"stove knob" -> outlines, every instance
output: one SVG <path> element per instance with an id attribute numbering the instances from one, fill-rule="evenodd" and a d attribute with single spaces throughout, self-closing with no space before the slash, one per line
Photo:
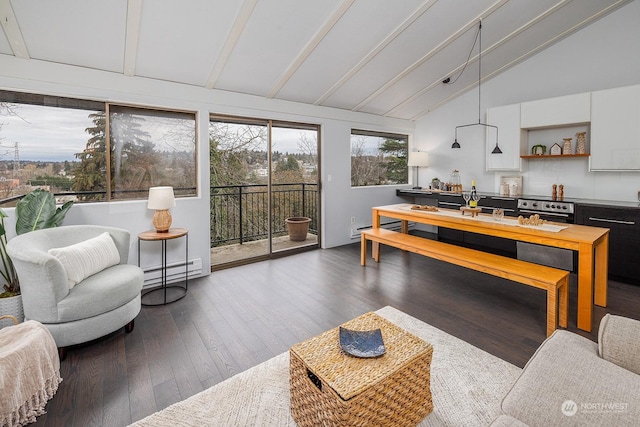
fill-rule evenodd
<path id="1" fill-rule="evenodd" d="M 543 206 L 547 209 L 554 208 L 554 205 L 551 205 L 548 203 Z"/>
<path id="2" fill-rule="evenodd" d="M 567 210 L 569 208 L 565 205 L 563 206 L 562 207 L 563 210 Z"/>
<path id="3" fill-rule="evenodd" d="M 532 207 L 535 208 L 536 208 L 538 204 L 535 202 L 533 204 L 532 202 Z"/>

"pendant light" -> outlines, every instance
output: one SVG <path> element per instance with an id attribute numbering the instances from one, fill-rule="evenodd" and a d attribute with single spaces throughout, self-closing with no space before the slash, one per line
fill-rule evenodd
<path id="1" fill-rule="evenodd" d="M 457 133 L 459 128 L 474 126 L 481 126 L 494 128 L 496 131 L 496 145 L 491 154 L 502 154 L 502 152 L 498 145 L 498 127 L 493 125 L 482 123 L 480 119 L 481 113 L 481 68 L 482 46 L 482 22 L 480 19 L 478 29 L 474 43 L 475 47 L 475 41 L 479 41 L 478 64 L 478 122 L 469 124 L 456 126 L 455 131 L 455 138 L 451 148 L 461 148 L 457 138 Z M 468 58 L 464 67 L 458 78 L 459 78 L 462 73 L 468 64 L 469 60 Z M 448 78 L 443 81 L 444 84 L 450 83 L 450 79 Z M 457 79 L 457 78 L 452 82 L 453 84 Z"/>

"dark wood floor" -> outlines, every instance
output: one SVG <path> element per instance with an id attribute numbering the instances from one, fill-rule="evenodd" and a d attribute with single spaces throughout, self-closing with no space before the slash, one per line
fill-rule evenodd
<path id="1" fill-rule="evenodd" d="M 208 277 L 190 281 L 188 295 L 182 300 L 164 307 L 143 307 L 131 335 L 119 331 L 99 340 L 70 349 L 68 357 L 61 365 L 62 382 L 56 395 L 47 405 L 48 413 L 38 418 L 37 426 L 123 426 L 188 397 L 287 350 L 292 345 L 368 311 L 391 305 L 518 366 L 522 367 L 545 338 L 546 295 L 543 291 L 398 250 L 385 248 L 381 264 L 371 263 L 364 269 L 359 264 L 358 244 L 325 250 L 318 250 L 215 272 Z M 607 312 L 639 318 L 640 287 L 609 281 L 609 307 L 595 309 L 594 331 L 590 334 L 580 333 L 596 341 L 598 320 Z M 575 331 L 575 277 L 571 278 L 570 329 Z"/>

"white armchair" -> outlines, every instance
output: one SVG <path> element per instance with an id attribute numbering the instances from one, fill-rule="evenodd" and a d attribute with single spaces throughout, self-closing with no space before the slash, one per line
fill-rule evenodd
<path id="1" fill-rule="evenodd" d="M 117 228 L 91 225 L 74 225 L 38 230 L 17 236 L 9 241 L 7 250 L 14 263 L 20 282 L 25 319 L 39 321 L 49 329 L 59 350 L 61 361 L 66 355 L 66 347 L 85 342 L 104 336 L 124 326 L 126 332 L 132 332 L 134 325 L 134 320 L 141 308 L 141 291 L 143 283 L 143 272 L 139 267 L 128 264 L 130 233 L 126 230 Z M 116 249 L 110 246 L 110 252 L 99 248 L 95 250 L 82 246 L 105 237 L 105 232 L 111 237 Z M 75 263 L 59 256 L 57 249 L 76 251 Z M 107 266 L 101 265 L 111 255 L 112 265 Z M 78 280 L 78 271 L 89 276 Z"/>

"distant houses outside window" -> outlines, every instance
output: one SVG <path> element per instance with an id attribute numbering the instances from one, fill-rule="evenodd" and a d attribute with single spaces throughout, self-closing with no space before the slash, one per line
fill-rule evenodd
<path id="1" fill-rule="evenodd" d="M 176 196 L 196 195 L 197 170 L 196 161 L 195 113 L 122 106 L 98 101 L 5 91 L 0 91 L 0 198 L 3 206 L 14 206 L 19 197 L 36 188 L 43 188 L 56 194 L 58 201 L 96 202 L 114 200 L 146 198 L 148 187 L 171 184 L 176 190 Z"/>
<path id="2" fill-rule="evenodd" d="M 404 184 L 408 183 L 407 155 L 408 149 L 408 135 L 395 134 L 352 129 L 351 134 L 351 187 Z"/>

